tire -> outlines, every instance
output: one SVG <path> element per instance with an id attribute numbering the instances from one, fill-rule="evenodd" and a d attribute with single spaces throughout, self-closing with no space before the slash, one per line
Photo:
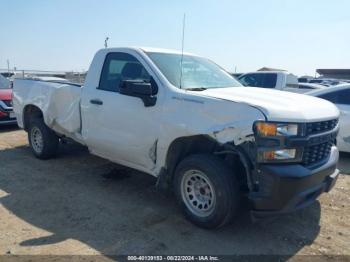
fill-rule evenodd
<path id="1" fill-rule="evenodd" d="M 31 120 L 28 132 L 28 139 L 31 149 L 33 153 L 37 158 L 45 160 L 51 158 L 55 156 L 57 152 L 59 143 L 59 139 L 57 135 L 44 123 L 42 119 L 38 118 L 35 118 Z"/>
<path id="2" fill-rule="evenodd" d="M 176 198 L 186 218 L 199 227 L 210 229 L 220 227 L 228 224 L 237 213 L 240 200 L 239 186 L 236 177 L 223 160 L 218 157 L 211 155 L 193 155 L 184 159 L 176 168 L 174 180 L 174 190 Z"/>

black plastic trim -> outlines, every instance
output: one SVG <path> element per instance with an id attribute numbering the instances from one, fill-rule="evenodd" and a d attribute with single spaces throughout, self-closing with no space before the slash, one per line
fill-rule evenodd
<path id="1" fill-rule="evenodd" d="M 258 191 L 249 193 L 249 198 L 252 202 L 253 206 L 252 214 L 260 214 L 264 216 L 269 215 L 274 215 L 292 212 L 298 209 L 305 207 L 315 201 L 320 194 L 324 192 L 329 192 L 334 185 L 339 175 L 339 171 L 336 167 L 338 156 L 337 158 L 338 151 L 334 148 L 330 159 L 322 167 L 312 170 L 299 164 L 284 164 L 278 165 L 274 164 L 268 165 L 261 165 L 259 170 L 258 185 Z"/>

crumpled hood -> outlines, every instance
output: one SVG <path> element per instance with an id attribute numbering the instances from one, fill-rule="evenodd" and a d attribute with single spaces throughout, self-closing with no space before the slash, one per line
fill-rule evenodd
<path id="1" fill-rule="evenodd" d="M 302 122 L 319 121 L 337 118 L 339 117 L 339 112 L 335 105 L 325 100 L 310 96 L 294 93 L 269 89 L 250 87 L 233 87 L 231 88 L 223 88 L 209 89 L 199 92 L 195 92 L 198 94 L 231 101 L 236 102 L 242 102 L 258 108 L 266 115 L 267 119 L 271 121 L 296 122 Z"/>

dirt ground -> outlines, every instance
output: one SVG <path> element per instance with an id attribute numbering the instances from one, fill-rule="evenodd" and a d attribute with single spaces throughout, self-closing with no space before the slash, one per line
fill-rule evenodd
<path id="1" fill-rule="evenodd" d="M 86 149 L 75 145 L 64 145 L 56 159 L 41 161 L 33 157 L 27 144 L 26 132 L 14 128 L 0 128 L 0 254 L 83 255 L 102 254 L 106 256 L 126 254 L 209 254 L 213 255 L 238 254 L 276 254 L 291 257 L 298 255 L 350 255 L 350 155 L 342 155 L 339 167 L 342 173 L 334 189 L 329 194 L 323 194 L 317 202 L 305 209 L 290 215 L 251 224 L 248 212 L 244 212 L 232 225 L 218 230 L 204 230 L 194 226 L 185 220 L 177 207 L 173 198 L 157 191 L 154 186 L 156 180 L 150 176 L 136 172 L 120 172 L 114 171 L 118 166 L 89 154 Z"/>

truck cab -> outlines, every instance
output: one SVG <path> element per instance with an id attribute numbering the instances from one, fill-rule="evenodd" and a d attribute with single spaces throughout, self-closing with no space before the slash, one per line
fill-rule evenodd
<path id="1" fill-rule="evenodd" d="M 300 93 L 307 92 L 302 89 L 299 89 L 298 81 L 298 77 L 286 71 L 257 71 L 255 72 L 251 72 L 241 75 L 238 79 L 244 86 L 248 86 L 264 88 L 268 88 L 280 90 L 285 91 Z"/>

